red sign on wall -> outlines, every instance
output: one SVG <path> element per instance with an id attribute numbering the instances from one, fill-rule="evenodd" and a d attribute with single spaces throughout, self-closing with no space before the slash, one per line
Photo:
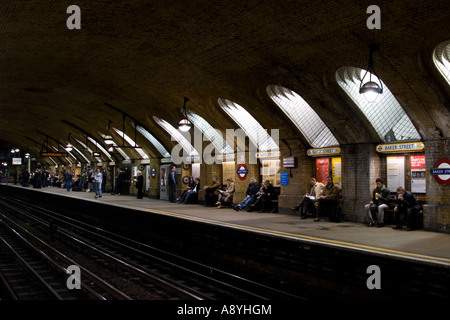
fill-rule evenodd
<path id="1" fill-rule="evenodd" d="M 329 175 L 330 170 L 329 169 L 329 158 L 319 158 L 317 159 L 316 160 L 316 180 L 325 184 L 326 186 L 327 182 L 327 178 Z"/>
<path id="2" fill-rule="evenodd" d="M 421 155 L 417 156 L 411 156 L 410 160 L 411 162 L 411 169 L 424 170 L 425 170 L 425 155 Z"/>

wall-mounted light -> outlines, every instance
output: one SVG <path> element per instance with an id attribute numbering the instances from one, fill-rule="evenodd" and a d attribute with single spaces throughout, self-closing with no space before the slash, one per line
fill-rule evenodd
<path id="1" fill-rule="evenodd" d="M 73 147 L 71 143 L 70 142 L 70 136 L 71 136 L 69 132 L 68 139 L 68 143 L 65 148 L 65 149 L 67 152 L 71 152 L 73 149 Z"/>
<path id="2" fill-rule="evenodd" d="M 383 93 L 383 86 L 380 78 L 376 75 L 373 64 L 373 53 L 380 48 L 375 44 L 371 44 L 369 47 L 370 51 L 369 64 L 365 74 L 364 75 L 361 80 L 360 86 L 359 93 L 364 95 L 365 98 L 369 103 L 375 101 L 379 95 Z"/>
<path id="3" fill-rule="evenodd" d="M 178 129 L 182 131 L 182 132 L 186 132 L 190 130 L 192 126 L 190 121 L 188 120 L 187 115 L 186 108 L 186 104 L 189 100 L 189 99 L 185 97 L 184 100 L 183 111 L 183 115 L 184 117 L 179 121 L 178 125 Z"/>
<path id="4" fill-rule="evenodd" d="M 108 120 L 108 126 L 106 134 L 104 136 L 104 143 L 108 145 L 110 145 L 114 144 L 114 143 L 111 132 L 110 125 L 112 121 L 110 120 Z"/>

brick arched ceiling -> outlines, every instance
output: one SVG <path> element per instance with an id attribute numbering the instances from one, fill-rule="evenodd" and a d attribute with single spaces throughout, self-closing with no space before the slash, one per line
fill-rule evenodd
<path id="1" fill-rule="evenodd" d="M 218 129 L 235 128 L 236 124 L 218 107 L 217 98 L 229 99 L 246 108 L 265 128 L 280 128 L 280 138 L 296 138 L 299 132 L 276 107 L 267 94 L 267 85 L 279 85 L 290 89 L 301 95 L 320 116 L 341 144 L 380 141 L 378 136 L 336 83 L 335 72 L 341 66 L 367 67 L 370 43 L 377 43 L 381 50 L 374 56 L 376 71 L 401 104 L 424 140 L 434 138 L 436 125 L 449 137 L 450 90 L 433 65 L 431 55 L 436 45 L 450 38 L 450 8 L 447 1 L 376 1 L 381 10 L 381 30 L 369 30 L 366 25 L 368 2 L 343 1 L 198 1 L 106 1 L 74 0 L 81 10 L 81 30 L 70 30 L 66 27 L 68 2 L 44 0 L 3 0 L 0 5 L 0 138 L 4 145 L 14 145 L 24 149 L 34 147 L 33 139 L 43 144 L 46 135 L 63 142 L 69 134 L 84 141 L 85 133 L 66 123 L 70 122 L 101 141 L 98 131 L 105 132 L 109 120 L 122 129 L 122 114 L 104 104 L 112 105 L 140 122 L 168 148 L 173 144 L 169 137 L 153 120 L 154 115 L 175 124 L 178 120 L 185 96 L 195 103 L 186 105 Z M 159 156 L 158 151 L 146 142 L 145 147 L 152 156 Z M 126 130 L 131 136 L 134 129 L 127 117 Z"/>

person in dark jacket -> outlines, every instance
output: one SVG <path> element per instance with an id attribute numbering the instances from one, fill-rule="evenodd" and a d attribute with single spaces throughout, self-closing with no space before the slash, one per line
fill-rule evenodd
<path id="1" fill-rule="evenodd" d="M 338 207 L 339 203 L 340 192 L 340 188 L 333 183 L 332 176 L 327 176 L 327 184 L 323 190 L 322 195 L 318 197 L 318 207 L 316 217 L 314 221 L 316 222 L 321 220 L 322 213 L 326 210 L 331 209 L 335 209 Z"/>
<path id="2" fill-rule="evenodd" d="M 137 199 L 142 199 L 143 197 L 143 175 L 141 171 L 137 171 L 136 186 L 138 192 Z"/>
<path id="3" fill-rule="evenodd" d="M 211 207 L 213 207 L 217 201 L 218 200 L 219 190 L 221 186 L 221 184 L 217 176 L 213 176 L 211 184 L 209 185 L 204 186 L 205 196 L 206 202 L 206 206 Z"/>
<path id="4" fill-rule="evenodd" d="M 413 230 L 416 226 L 415 227 L 415 222 L 417 218 L 418 213 L 422 210 L 421 206 L 417 199 L 412 193 L 407 191 L 401 186 L 397 188 L 397 196 L 396 205 L 394 209 L 395 213 L 396 226 L 392 229 L 402 229 L 402 225 L 400 217 L 401 214 L 404 214 L 407 221 L 407 231 Z"/>
<path id="5" fill-rule="evenodd" d="M 256 182 L 256 178 L 250 178 L 250 182 L 246 192 L 246 196 L 243 201 L 234 207 L 234 210 L 239 211 L 243 209 L 248 205 L 250 205 L 256 201 L 256 194 L 257 194 L 259 190 L 259 186 Z"/>
<path id="6" fill-rule="evenodd" d="M 269 209 L 272 203 L 272 200 L 274 200 L 276 195 L 275 193 L 275 189 L 272 184 L 271 184 L 269 179 L 265 179 L 262 183 L 261 187 L 257 194 L 257 199 L 255 203 L 251 205 L 248 211 L 252 211 L 257 210 L 259 209 L 258 213 L 262 213 Z"/>
<path id="7" fill-rule="evenodd" d="M 123 170 L 119 169 L 118 172 L 116 179 L 115 187 L 114 189 L 114 193 L 112 194 L 120 195 L 122 186 L 122 181 L 124 177 L 124 173 Z"/>
<path id="8" fill-rule="evenodd" d="M 365 209 L 367 218 L 369 222 L 368 227 L 374 226 L 374 220 L 372 216 L 372 212 L 378 212 L 377 218 L 378 222 L 377 227 L 379 228 L 384 226 L 384 215 L 385 211 L 389 209 L 390 190 L 384 186 L 384 180 L 380 178 L 376 178 L 376 187 L 372 193 L 372 199 L 369 204 L 365 205 Z"/>
<path id="9" fill-rule="evenodd" d="M 169 187 L 169 201 L 172 202 L 176 202 L 177 198 L 177 187 L 176 170 L 176 166 L 174 165 L 171 166 L 171 170 L 169 173 L 168 183 Z"/>

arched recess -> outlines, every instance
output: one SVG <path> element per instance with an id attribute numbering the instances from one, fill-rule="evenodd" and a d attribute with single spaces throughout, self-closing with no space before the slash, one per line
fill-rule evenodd
<path id="1" fill-rule="evenodd" d="M 354 67 L 343 66 L 336 71 L 336 80 L 340 86 L 353 101 L 365 116 L 378 134 L 381 140 L 386 143 L 400 141 L 407 141 L 420 140 L 421 138 L 417 130 L 414 126 L 410 119 L 392 93 L 387 86 L 383 84 L 384 89 L 383 92 L 376 101 L 369 103 L 359 92 L 360 82 L 367 70 Z"/>
<path id="2" fill-rule="evenodd" d="M 292 90 L 276 85 L 269 85 L 267 88 L 267 92 L 271 98 L 277 105 L 295 125 L 304 136 L 310 145 L 314 148 L 320 148 L 339 145 L 339 143 L 330 130 L 315 111 L 310 106 L 302 97 Z"/>

